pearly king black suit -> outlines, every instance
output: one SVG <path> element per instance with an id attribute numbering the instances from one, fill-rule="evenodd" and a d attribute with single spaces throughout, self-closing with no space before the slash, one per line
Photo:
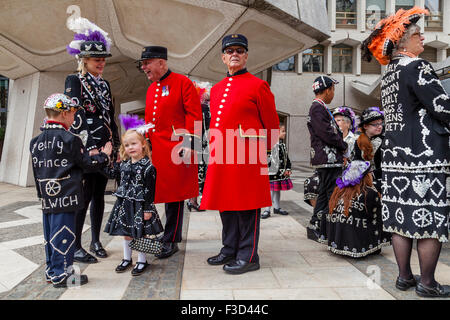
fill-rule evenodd
<path id="1" fill-rule="evenodd" d="M 100 77 L 95 79 L 89 72 L 84 75 L 80 73 L 67 76 L 65 83 L 65 94 L 71 98 L 82 107 L 76 114 L 74 123 L 70 130 L 81 138 L 87 150 L 98 149 L 102 148 L 109 140 L 113 145 L 113 150 L 112 157 L 113 161 L 120 145 L 118 129 L 114 119 L 114 107 L 110 87 L 108 82 Z M 92 237 L 91 244 L 91 251 L 97 250 L 99 243 L 99 239 L 104 209 L 104 194 L 108 178 L 99 172 L 89 173 L 86 172 L 83 177 L 83 187 L 85 203 L 83 208 L 77 212 L 76 225 L 76 230 L 77 240 L 75 246 L 77 250 L 81 249 L 81 236 L 87 209 L 90 202 L 91 230 Z M 78 262 L 78 255 L 76 251 L 75 258 Z"/>

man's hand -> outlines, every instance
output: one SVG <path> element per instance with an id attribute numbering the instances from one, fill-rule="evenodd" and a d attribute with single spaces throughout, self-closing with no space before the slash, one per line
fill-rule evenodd
<path id="1" fill-rule="evenodd" d="M 111 142 L 107 142 L 104 147 L 101 148 L 101 151 L 109 156 L 111 155 L 112 151 L 112 144 Z"/>
<path id="2" fill-rule="evenodd" d="M 191 155 L 191 151 L 192 152 L 190 148 L 185 147 L 181 147 L 178 153 L 180 157 L 186 159 L 190 159 Z"/>
<path id="3" fill-rule="evenodd" d="M 89 151 L 89 156 L 91 156 L 99 154 L 98 148 L 97 150 L 96 148 Z"/>

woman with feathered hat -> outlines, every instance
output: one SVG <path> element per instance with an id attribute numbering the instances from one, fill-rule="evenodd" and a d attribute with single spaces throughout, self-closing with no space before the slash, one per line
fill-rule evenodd
<path id="1" fill-rule="evenodd" d="M 406 290 L 414 286 L 418 295 L 424 297 L 449 297 L 450 287 L 441 285 L 435 280 L 434 275 L 443 242 L 448 242 L 450 203 L 450 156 L 449 147 L 450 125 L 450 101 L 430 63 L 417 56 L 424 51 L 423 42 L 424 38 L 417 23 L 422 14 L 428 14 L 427 10 L 415 7 L 406 11 L 401 9 L 395 14 L 380 21 L 370 36 L 363 42 L 362 47 L 365 57 L 369 62 L 372 55 L 383 65 L 388 65 L 381 81 L 381 100 L 385 115 L 385 139 L 383 143 L 382 168 L 382 216 L 385 231 L 392 233 L 392 241 L 399 270 L 396 286 L 399 290 Z M 412 274 L 410 263 L 413 239 L 417 239 L 417 246 L 420 268 L 420 279 Z"/>
<path id="2" fill-rule="evenodd" d="M 68 53 L 76 57 L 78 64 L 78 73 L 70 75 L 65 80 L 65 94 L 69 96 L 82 107 L 76 115 L 74 123 L 71 128 L 72 132 L 81 137 L 87 151 L 94 154 L 109 141 L 113 143 L 113 156 L 117 154 L 120 143 L 117 126 L 114 119 L 114 108 L 110 85 L 102 76 L 106 63 L 105 58 L 111 57 L 110 51 L 111 41 L 106 32 L 85 18 L 80 17 L 68 22 L 69 29 L 75 32 L 74 40 L 67 46 Z M 74 261 L 86 263 L 94 263 L 98 262 L 97 258 L 85 251 L 81 245 L 81 236 L 87 210 L 90 202 L 91 232 L 92 237 L 90 249 L 97 257 L 104 258 L 108 256 L 99 239 L 104 209 L 104 194 L 108 179 L 101 172 L 85 172 L 83 176 L 84 190 L 84 209 L 76 213 L 76 236 Z"/>

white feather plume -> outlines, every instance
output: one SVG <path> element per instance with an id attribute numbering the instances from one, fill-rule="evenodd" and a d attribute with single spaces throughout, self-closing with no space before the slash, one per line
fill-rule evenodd
<path id="1" fill-rule="evenodd" d="M 145 135 L 149 129 L 153 128 L 156 126 L 152 123 L 148 123 L 148 124 L 143 125 L 136 128 L 135 129 L 136 131 L 142 135 Z"/>
<path id="2" fill-rule="evenodd" d="M 109 49 L 112 43 L 112 41 L 109 37 L 107 32 L 106 32 L 95 24 L 85 18 L 80 17 L 73 19 L 69 19 L 66 24 L 69 29 L 75 33 L 83 34 L 87 36 L 89 35 L 89 31 L 98 31 L 103 35 L 107 42 L 106 45 L 108 49 Z"/>

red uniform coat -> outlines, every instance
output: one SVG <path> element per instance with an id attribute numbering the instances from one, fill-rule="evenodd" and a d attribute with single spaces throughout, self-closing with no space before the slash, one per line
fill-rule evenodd
<path id="1" fill-rule="evenodd" d="M 154 128 L 149 130 L 148 136 L 152 144 L 152 161 L 157 171 L 155 203 L 166 203 L 180 201 L 199 196 L 197 164 L 192 163 L 188 164 L 182 163 L 176 150 L 180 147 L 183 137 L 191 135 L 201 136 L 201 128 L 202 114 L 200 100 L 194 85 L 186 76 L 172 72 L 162 80 L 153 82 L 148 89 L 146 99 L 145 121 L 155 124 Z M 194 121 L 198 121 L 199 125 L 194 128 Z"/>
<path id="2" fill-rule="evenodd" d="M 267 149 L 272 147 L 278 139 L 279 118 L 276 111 L 274 97 L 267 82 L 260 79 L 247 72 L 243 73 L 238 72 L 238 74 L 224 79 L 212 87 L 210 95 L 210 109 L 211 113 L 210 134 L 210 154 L 205 183 L 201 204 L 201 208 L 223 211 L 235 211 L 248 210 L 271 206 L 270 188 L 267 164 Z M 275 130 L 275 136 L 271 130 Z"/>

